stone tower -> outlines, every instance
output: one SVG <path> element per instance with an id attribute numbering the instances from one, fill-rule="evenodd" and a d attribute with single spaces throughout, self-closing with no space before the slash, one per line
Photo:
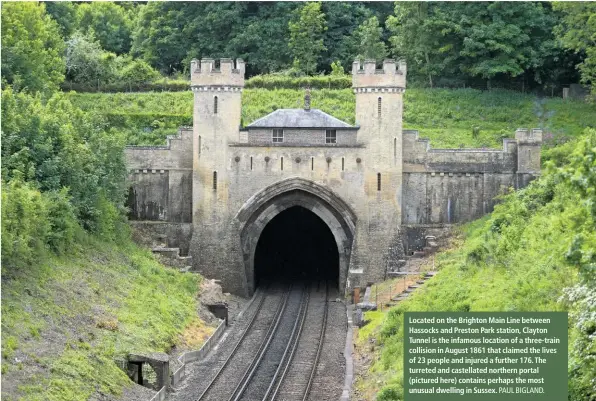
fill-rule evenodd
<path id="1" fill-rule="evenodd" d="M 376 69 L 376 60 L 365 60 L 363 67 L 358 60 L 353 63 L 352 79 L 356 100 L 356 124 L 359 128 L 357 141 L 366 145 L 365 193 L 368 205 L 368 227 L 365 234 L 380 238 L 390 234 L 390 238 L 369 245 L 371 253 L 369 257 L 376 258 L 383 257 L 376 263 L 379 268 L 378 274 L 384 273 L 385 269 L 394 270 L 397 266 L 398 260 L 404 256 L 399 237 L 399 227 L 401 223 L 402 183 L 402 130 L 403 96 L 406 84 L 406 62 L 397 63 L 393 60 L 385 60 L 381 69 Z"/>
<path id="2" fill-rule="evenodd" d="M 475 219 L 493 210 L 497 196 L 511 187 L 521 188 L 540 174 L 541 130 L 519 129 L 515 139 L 504 139 L 502 149 L 435 149 L 415 131 L 402 130 L 403 96 L 406 84 L 406 63 L 385 60 L 381 69 L 377 69 L 375 61 L 354 62 L 352 75 L 356 104 L 355 126 L 315 108 L 278 109 L 241 127 L 241 99 L 245 70 L 243 61 L 203 59 L 191 63 L 191 84 L 194 95 L 193 127 L 182 128 L 177 136 L 169 136 L 165 145 L 128 147 L 126 153 L 131 188 L 128 202 L 131 221 L 145 232 L 151 232 L 162 245 L 153 252 L 162 252 L 207 277 L 220 280 L 224 290 L 249 296 L 268 273 L 274 272 L 278 279 L 300 273 L 335 279 L 340 292 L 398 274 L 406 258 L 419 256 L 428 250 L 427 236 L 440 236 L 446 226 Z M 331 256 L 318 265 L 315 258 L 301 259 L 296 255 L 311 255 L 322 248 Z M 304 233 L 295 227 L 300 216 L 310 216 L 314 222 Z M 318 238 L 316 245 L 298 239 Z M 282 214 L 293 214 L 293 220 L 284 220 Z"/>
<path id="3" fill-rule="evenodd" d="M 515 136 L 517 141 L 517 179 L 516 188 L 521 188 L 527 185 L 536 175 L 540 174 L 541 168 L 540 158 L 542 139 L 542 129 L 532 129 L 530 130 L 521 128 L 516 130 Z"/>
<path id="4" fill-rule="evenodd" d="M 237 59 L 235 65 L 233 59 L 221 59 L 218 66 L 215 60 L 205 57 L 200 62 L 193 60 L 191 64 L 191 87 L 194 94 L 193 121 L 193 221 L 201 223 L 202 232 L 196 233 L 203 238 L 202 245 L 210 248 L 213 252 L 196 252 L 193 256 L 204 266 L 217 266 L 219 253 L 217 249 L 219 243 L 214 240 L 219 237 L 221 216 L 228 213 L 228 171 L 226 167 L 229 163 L 229 143 L 237 141 L 241 115 L 241 94 L 244 83 L 245 65 L 243 60 Z M 210 229 L 216 230 L 218 235 L 211 235 Z M 209 242 L 207 238 L 212 238 L 214 242 Z M 206 257 L 210 260 L 200 260 Z M 218 274 L 214 271 L 209 273 Z"/>

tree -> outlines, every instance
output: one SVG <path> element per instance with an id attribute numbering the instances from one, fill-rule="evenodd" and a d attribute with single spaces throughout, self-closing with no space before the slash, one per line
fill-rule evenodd
<path id="1" fill-rule="evenodd" d="M 133 55 L 140 57 L 164 73 L 187 70 L 191 59 L 195 58 L 210 57 L 218 58 L 222 57 L 239 56 L 242 50 L 234 39 L 240 35 L 246 28 L 244 24 L 247 20 L 242 17 L 248 3 L 232 2 L 155 2 L 142 7 L 137 20 L 133 36 Z"/>
<path id="2" fill-rule="evenodd" d="M 526 74 L 536 81 L 541 83 L 545 72 L 541 68 L 545 62 L 556 55 L 551 27 L 555 24 L 555 18 L 548 4 L 525 2 L 510 3 L 494 2 L 453 2 L 447 3 L 429 2 L 427 3 L 397 3 L 394 16 L 390 17 L 387 24 L 394 35 L 391 39 L 395 52 L 406 56 L 410 66 L 409 71 L 415 74 L 426 75 L 431 86 L 436 75 L 468 79 L 478 78 L 486 80 L 489 86 L 492 79 L 508 79 Z"/>
<path id="3" fill-rule="evenodd" d="M 44 3 L 47 12 L 59 25 L 62 36 L 66 38 L 71 36 L 77 27 L 76 14 L 76 6 L 70 1 L 49 1 Z"/>
<path id="4" fill-rule="evenodd" d="M 133 33 L 133 41 L 131 53 L 136 57 L 140 57 L 159 70 L 164 73 L 171 73 L 175 70 L 180 71 L 184 69 L 182 63 L 191 45 L 191 36 L 188 31 L 188 18 L 194 15 L 189 8 L 196 7 L 198 3 L 187 4 L 180 2 L 153 2 L 141 7 Z"/>
<path id="5" fill-rule="evenodd" d="M 67 42 L 66 57 L 66 71 L 69 81 L 91 85 L 96 85 L 100 82 L 105 84 L 113 75 L 109 63 L 114 55 L 104 51 L 98 41 L 96 41 L 91 33 L 85 35 L 80 32 L 75 32 Z"/>
<path id="6" fill-rule="evenodd" d="M 106 202 L 121 206 L 124 200 L 126 170 L 124 156 L 124 135 L 117 132 L 104 130 L 105 123 L 99 116 L 85 112 L 73 106 L 65 95 L 57 92 L 45 102 L 39 94 L 35 96 L 15 92 L 8 88 L 2 92 L 2 129 L 1 136 L 2 180 L 8 182 L 17 179 L 32 183 L 38 189 L 43 192 L 57 192 L 66 187 L 77 217 L 85 229 L 93 231 L 99 229 L 105 216 L 102 212 Z"/>
<path id="7" fill-rule="evenodd" d="M 105 50 L 118 54 L 128 53 L 131 46 L 131 27 L 132 23 L 126 9 L 122 7 L 117 3 L 100 1 L 80 4 L 77 7 L 77 27 L 85 33 L 92 33 Z"/>
<path id="8" fill-rule="evenodd" d="M 46 14 L 44 4 L 29 2 L 7 2 L 2 4 L 2 36 L 1 41 L 2 45 L 1 68 L 3 81 L 12 85 L 16 89 L 25 89 L 31 91 L 52 91 L 57 89 L 59 85 L 64 79 L 65 62 L 63 57 L 64 47 L 64 42 L 60 35 L 59 25 Z"/>
<path id="9" fill-rule="evenodd" d="M 370 9 L 371 3 L 365 4 L 357 2 L 322 2 L 322 8 L 326 17 L 328 29 L 324 32 L 324 44 L 327 49 L 323 54 L 321 64 L 327 66 L 334 62 L 338 61 L 345 66 L 351 66 L 358 51 L 358 39 L 354 33 L 365 20 L 373 15 Z"/>
<path id="10" fill-rule="evenodd" d="M 555 23 L 553 15 L 540 3 L 522 2 L 513 3 L 487 2 L 485 3 L 462 3 L 444 4 L 446 19 L 444 31 L 446 35 L 452 35 L 458 40 L 451 48 L 456 54 L 456 61 L 460 66 L 461 71 L 471 76 L 485 78 L 489 86 L 492 78 L 499 76 L 516 77 L 528 70 L 539 68 L 547 57 L 552 57 L 554 42 L 551 28 Z"/>
<path id="11" fill-rule="evenodd" d="M 235 52 L 247 62 L 247 74 L 262 73 L 270 73 L 286 69 L 292 64 L 292 56 L 288 44 L 289 31 L 288 25 L 293 13 L 301 4 L 294 2 L 268 2 L 256 3 L 252 2 L 247 5 L 241 24 L 245 27 L 228 43 L 228 49 Z"/>
<path id="12" fill-rule="evenodd" d="M 583 60 L 578 66 L 581 76 L 581 82 L 592 85 L 592 94 L 596 95 L 596 3 L 588 2 L 570 2 L 568 3 L 560 2 L 554 4 L 555 10 L 559 11 L 563 16 L 561 22 L 555 29 L 557 37 L 563 46 L 583 56 Z"/>
<path id="13" fill-rule="evenodd" d="M 326 48 L 323 43 L 323 34 L 327 29 L 324 15 L 321 10 L 321 3 L 315 2 L 309 2 L 302 7 L 297 15 L 297 19 L 289 22 L 290 39 L 289 46 L 292 51 L 295 66 L 308 74 L 316 72 L 318 62 L 321 57 L 321 54 Z"/>
<path id="14" fill-rule="evenodd" d="M 387 21 L 387 26 L 393 35 L 390 39 L 394 54 L 398 59 L 403 57 L 407 60 L 410 73 L 424 75 L 428 80 L 429 86 L 433 87 L 433 78 L 445 70 L 445 52 L 450 49 L 440 31 L 441 23 L 439 6 L 435 3 L 425 2 L 396 2 L 395 9 L 395 15 L 390 16 Z"/>
<path id="15" fill-rule="evenodd" d="M 379 21 L 375 15 L 367 20 L 361 25 L 359 27 L 355 34 L 358 39 L 358 58 L 363 59 L 368 59 L 381 60 L 385 58 L 387 54 L 387 49 L 385 44 L 382 40 L 383 30 L 379 25 Z"/>

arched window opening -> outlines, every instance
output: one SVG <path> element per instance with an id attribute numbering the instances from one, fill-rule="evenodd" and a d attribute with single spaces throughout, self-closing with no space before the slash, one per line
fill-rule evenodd
<path id="1" fill-rule="evenodd" d="M 314 171 L 314 157 L 311 157 L 311 171 Z"/>
<path id="2" fill-rule="evenodd" d="M 251 155 L 250 160 L 250 170 L 253 170 L 253 158 Z"/>
<path id="3" fill-rule="evenodd" d="M 213 174 L 213 190 L 217 190 L 217 171 L 214 171 Z"/>
<path id="4" fill-rule="evenodd" d="M 202 144 L 202 139 L 200 135 L 199 134 L 198 141 L 198 153 L 200 156 L 201 152 Z"/>
<path id="5" fill-rule="evenodd" d="M 281 169 L 283 172 L 283 157 L 281 157 Z"/>
<path id="6" fill-rule="evenodd" d="M 381 191 L 381 173 L 378 173 L 377 176 L 377 191 Z"/>
<path id="7" fill-rule="evenodd" d="M 394 138 L 393 151 L 394 149 L 394 160 L 397 156 L 397 138 Z"/>
<path id="8" fill-rule="evenodd" d="M 345 165 L 345 159 L 346 158 L 342 157 L 342 171 L 344 171 Z"/>
<path id="9" fill-rule="evenodd" d="M 380 119 L 381 115 L 382 101 L 382 99 L 380 96 L 378 99 L 378 116 Z"/>
<path id="10" fill-rule="evenodd" d="M 218 112 L 218 96 L 214 96 L 214 107 L 213 105 L 214 114 L 217 114 Z"/>

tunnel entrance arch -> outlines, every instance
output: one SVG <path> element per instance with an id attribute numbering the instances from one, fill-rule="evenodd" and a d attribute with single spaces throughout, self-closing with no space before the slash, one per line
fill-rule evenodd
<path id="1" fill-rule="evenodd" d="M 337 287 L 339 283 L 339 254 L 336 242 L 332 232 L 325 222 L 313 212 L 300 206 L 293 206 L 277 214 L 264 228 L 258 240 L 254 257 L 254 285 L 258 286 L 265 282 L 277 281 L 294 282 L 327 281 L 331 285 Z"/>
<path id="2" fill-rule="evenodd" d="M 344 290 L 347 277 L 350 259 L 355 232 L 356 215 L 346 202 L 328 188 L 308 180 L 296 177 L 283 180 L 264 189 L 253 196 L 244 204 L 236 216 L 237 220 L 240 224 L 240 238 L 244 264 L 247 289 L 250 295 L 255 291 L 255 257 L 257 245 L 265 227 L 278 215 L 285 210 L 298 206 L 310 211 L 323 221 L 332 233 L 338 251 L 339 285 L 340 292 Z"/>

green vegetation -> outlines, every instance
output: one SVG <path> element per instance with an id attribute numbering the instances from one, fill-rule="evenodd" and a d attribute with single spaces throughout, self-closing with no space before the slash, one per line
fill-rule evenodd
<path id="1" fill-rule="evenodd" d="M 443 89 L 407 89 L 404 100 L 404 124 L 406 129 L 416 129 L 420 131 L 420 136 L 430 138 L 434 148 L 481 147 L 501 148 L 503 138 L 513 138 L 515 129 L 521 127 L 542 127 L 547 132 L 546 141 L 549 146 L 577 136 L 587 127 L 596 127 L 596 105 L 577 101 L 557 99 L 539 99 L 534 96 L 511 91 L 494 90 L 489 92 L 470 89 L 451 90 Z M 68 94 L 69 99 L 80 108 L 105 115 L 111 127 L 125 133 L 129 144 L 163 144 L 165 135 L 175 134 L 179 125 L 192 125 L 192 92 L 160 93 L 102 94 Z M 242 120 L 245 125 L 279 108 L 302 108 L 304 91 L 296 89 L 244 89 L 243 94 Z M 312 90 L 312 107 L 321 109 L 348 123 L 354 123 L 354 95 L 350 89 L 336 90 Z M 480 130 L 474 135 L 475 126 Z"/>
<path id="2" fill-rule="evenodd" d="M 183 274 L 160 265 L 149 252 L 133 245 L 124 215 L 125 171 L 123 148 L 125 143 L 123 134 L 112 128 L 104 116 L 75 107 L 63 93 L 44 90 L 32 95 L 7 87 L 2 93 L 2 210 L 1 244 L 2 266 L 2 398 L 8 400 L 28 400 L 75 401 L 101 398 L 122 393 L 123 388 L 132 384 L 113 359 L 123 359 L 129 352 L 167 351 L 179 341 L 190 342 L 180 336 L 187 326 L 199 327 L 196 314 L 200 277 L 189 273 Z"/>
<path id="3" fill-rule="evenodd" d="M 581 81 L 589 85 L 594 79 L 593 15 L 595 11 L 594 4 L 570 3 L 526 2 L 511 4 L 496 2 L 459 3 L 423 2 L 402 3 L 346 2 L 242 2 L 90 2 L 3 4 L 2 37 L 2 68 L 5 84 L 34 91 L 51 90 L 66 79 L 65 88 L 76 86 L 79 90 L 138 90 L 153 86 L 162 73 L 176 78 L 187 77 L 191 59 L 206 57 L 242 57 L 247 63 L 247 76 L 285 71 L 300 75 L 315 75 L 321 72 L 328 73 L 340 66 L 346 71 L 356 57 L 405 58 L 408 64 L 409 82 L 419 86 L 495 88 L 503 87 L 547 93 L 554 89 L 560 95 L 562 85 Z"/>
<path id="4" fill-rule="evenodd" d="M 325 15 L 321 12 L 321 2 L 307 2 L 296 14 L 294 20 L 289 21 L 289 30 L 290 34 L 289 47 L 294 57 L 293 66 L 297 69 L 303 71 L 307 74 L 315 74 L 322 52 L 327 49 L 324 45 L 323 34 L 327 29 L 325 21 Z"/>
<path id="5" fill-rule="evenodd" d="M 32 2 L 11 2 L 2 4 L 1 22 L 2 68 L 2 87 L 7 82 L 13 85 L 14 89 L 23 89 L 31 91 L 51 91 L 57 89 L 59 84 L 64 80 L 65 63 L 62 55 L 65 45 L 59 33 L 59 25 L 45 13 L 45 7 Z"/>
<path id="6" fill-rule="evenodd" d="M 560 23 L 555 29 L 556 34 L 565 48 L 569 49 L 583 56 L 583 61 L 578 65 L 581 76 L 582 83 L 589 84 L 593 84 L 592 89 L 592 96 L 596 95 L 596 90 L 594 86 L 596 82 L 596 46 L 594 40 L 596 33 L 596 24 L 594 20 L 596 13 L 596 3 L 591 2 L 577 3 L 558 2 L 554 4 L 554 9 L 562 13 L 562 17 Z"/>
<path id="7" fill-rule="evenodd" d="M 100 395 L 121 394 L 124 387 L 132 384 L 116 364 L 114 359 L 122 359 L 130 352 L 151 352 L 168 351 L 177 341 L 184 328 L 196 318 L 197 296 L 200 277 L 189 273 L 183 274 L 160 265 L 148 250 L 142 250 L 127 240 L 116 245 L 82 233 L 77 243 L 62 257 L 46 250 L 39 250 L 34 261 L 17 269 L 5 262 L 5 236 L 12 228 L 4 222 L 13 214 L 14 191 L 27 192 L 19 197 L 39 198 L 44 196 L 35 190 L 10 188 L 2 190 L 3 204 L 2 249 L 3 253 L 2 330 L 3 335 L 2 352 L 3 400 L 26 400 L 77 401 Z M 32 224 L 27 212 L 23 224 Z"/>
<path id="8" fill-rule="evenodd" d="M 377 396 L 377 400 L 403 400 L 403 312 L 408 311 L 569 311 L 569 401 L 596 400 L 596 393 L 593 383 L 596 366 L 593 356 L 595 344 L 593 338 L 596 325 L 596 300 L 594 296 L 596 284 L 596 181 L 596 130 L 587 130 L 584 136 L 573 143 L 573 148 L 559 166 L 551 163 L 545 175 L 525 189 L 505 196 L 491 215 L 462 227 L 462 232 L 465 239 L 461 246 L 438 255 L 437 262 L 440 272 L 421 289 L 387 313 L 377 333 L 382 346 L 379 360 L 373 364 L 371 371 L 383 381 L 383 387 Z M 377 387 L 376 383 L 358 383 L 362 388 Z M 377 314 L 372 317 L 377 323 L 381 320 Z"/>

